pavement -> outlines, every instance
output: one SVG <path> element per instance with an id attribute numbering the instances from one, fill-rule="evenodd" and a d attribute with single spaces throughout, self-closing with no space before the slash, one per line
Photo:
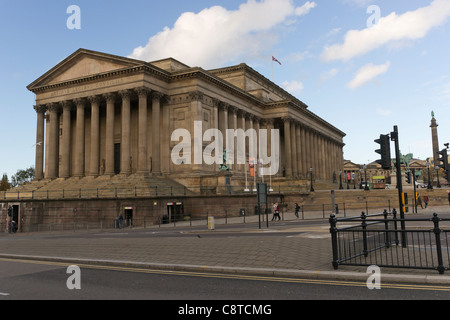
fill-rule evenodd
<path id="1" fill-rule="evenodd" d="M 118 266 L 204 273 L 251 275 L 322 280 L 359 281 L 366 282 L 368 278 L 367 267 L 341 266 L 335 271 L 332 266 L 332 252 L 328 221 L 323 219 L 298 220 L 292 214 L 286 213 L 283 221 L 270 221 L 269 228 L 258 228 L 258 216 L 246 217 L 246 223 L 242 224 L 242 218 L 228 218 L 226 226 L 222 220 L 216 220 L 215 230 L 209 230 L 205 221 L 198 225 L 177 223 L 176 227 L 170 226 L 154 226 L 143 229 L 131 229 L 93 230 L 77 233 L 69 232 L 29 233 L 12 234 L 0 233 L 0 258 L 54 261 L 82 265 L 88 264 Z M 426 270 L 381 268 L 381 283 L 403 283 L 429 285 L 450 285 L 450 272 L 440 276 L 436 270 Z M 449 212 L 448 207 L 440 207 L 421 211 L 428 217 L 434 212 Z"/>

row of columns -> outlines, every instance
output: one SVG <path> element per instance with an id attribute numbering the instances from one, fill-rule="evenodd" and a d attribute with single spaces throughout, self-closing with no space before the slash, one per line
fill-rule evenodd
<path id="1" fill-rule="evenodd" d="M 132 173 L 130 160 L 131 150 L 130 118 L 131 112 L 131 97 L 135 92 L 139 98 L 138 172 L 147 172 L 147 150 L 147 112 L 148 100 L 150 96 L 152 103 L 152 170 L 154 174 L 161 174 L 160 157 L 160 116 L 161 100 L 164 95 L 144 87 L 132 90 L 126 90 L 67 101 L 35 106 L 37 117 L 36 151 L 35 172 L 36 179 L 44 179 L 44 146 L 45 146 L 45 178 L 53 179 L 59 177 L 66 178 L 71 176 L 70 167 L 71 152 L 75 152 L 75 159 L 72 176 L 81 177 L 87 175 L 97 177 L 100 173 L 100 107 L 102 101 L 106 101 L 106 138 L 104 175 L 111 175 L 115 174 L 114 161 L 114 138 L 115 104 L 120 98 L 121 104 L 121 168 L 120 172 L 126 174 Z M 90 145 L 85 147 L 85 110 L 90 107 L 91 112 L 90 139 Z M 71 111 L 76 108 L 75 141 L 75 147 L 71 149 Z M 90 168 L 85 167 L 85 156 L 86 148 L 90 148 Z M 59 141 L 59 115 L 62 111 L 63 124 L 61 141 Z M 45 115 L 49 122 L 47 136 L 49 138 L 44 137 L 45 123 Z M 59 173 L 59 157 L 58 142 L 61 143 L 61 168 Z M 49 145 L 45 145 L 46 139 Z"/>
<path id="2" fill-rule="evenodd" d="M 284 139 L 284 149 L 279 150 L 284 154 L 281 157 L 284 163 L 284 172 L 279 172 L 279 175 L 284 175 L 289 178 L 306 178 L 309 174 L 311 167 L 315 173 L 315 177 L 321 179 L 332 179 L 334 172 L 337 172 L 343 168 L 343 162 L 342 143 L 329 138 L 317 131 L 289 117 L 281 118 L 283 127 Z M 268 129 L 268 151 L 270 154 L 270 131 L 281 123 L 275 119 L 268 119 L 260 118 L 223 102 L 216 102 L 219 110 L 218 117 L 218 127 L 224 137 L 226 129 L 243 129 L 244 131 L 252 128 L 259 132 L 259 129 Z M 246 169 L 243 165 L 231 167 L 236 172 L 242 172 Z M 236 163 L 236 157 L 233 162 Z"/>
<path id="3" fill-rule="evenodd" d="M 284 127 L 284 143 L 285 165 L 285 175 L 288 177 L 297 177 L 306 178 L 310 173 L 312 168 L 315 178 L 320 179 L 332 180 L 333 173 L 337 172 L 343 168 L 343 161 L 342 144 L 309 127 L 302 124 L 302 123 L 291 118 L 286 117 L 282 119 Z"/>

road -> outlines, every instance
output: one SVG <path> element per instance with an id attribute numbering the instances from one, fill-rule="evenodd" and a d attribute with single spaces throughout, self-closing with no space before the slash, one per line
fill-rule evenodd
<path id="1" fill-rule="evenodd" d="M 323 281 L 307 279 L 292 279 L 256 276 L 247 276 L 168 271 L 106 266 L 95 266 L 79 265 L 79 278 L 74 280 L 75 272 L 68 272 L 68 264 L 37 261 L 28 261 L 0 259 L 0 300 L 153 300 L 176 301 L 169 305 L 175 313 L 182 301 L 191 300 L 209 301 L 213 300 L 226 301 L 253 301 L 256 305 L 257 301 L 304 300 L 409 300 L 413 299 L 428 300 L 450 300 L 450 287 L 413 285 L 397 285 L 382 283 L 381 289 L 369 290 L 365 283 L 345 281 Z M 70 286 L 80 284 L 79 288 L 68 289 L 68 281 Z"/>

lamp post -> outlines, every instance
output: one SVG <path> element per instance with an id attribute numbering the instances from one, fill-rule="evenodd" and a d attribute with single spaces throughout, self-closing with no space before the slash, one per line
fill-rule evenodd
<path id="1" fill-rule="evenodd" d="M 432 189 L 433 189 L 431 180 L 430 175 L 430 163 L 428 162 L 426 163 L 428 167 L 428 182 L 427 189 L 431 190 Z"/>
<path id="2" fill-rule="evenodd" d="M 313 187 L 313 169 L 314 168 L 310 167 L 310 180 L 311 178 L 310 185 L 310 192 L 314 192 L 315 191 Z"/>
<path id="3" fill-rule="evenodd" d="M 367 170 L 367 165 L 364 165 L 365 181 L 365 185 L 364 190 L 368 191 L 369 189 L 367 181 L 367 175 L 366 168 Z"/>
<path id="4" fill-rule="evenodd" d="M 362 169 L 359 169 L 359 178 L 360 182 L 359 185 L 359 189 L 363 189 L 362 184 L 363 184 L 362 175 Z"/>
<path id="5" fill-rule="evenodd" d="M 435 169 L 436 169 L 437 181 L 437 188 L 441 188 L 440 182 L 439 179 L 439 166 L 436 166 Z"/>

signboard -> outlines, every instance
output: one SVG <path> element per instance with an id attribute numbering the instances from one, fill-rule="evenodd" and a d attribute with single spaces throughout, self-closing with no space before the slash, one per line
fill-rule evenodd
<path id="1" fill-rule="evenodd" d="M 257 200 L 259 205 L 262 204 L 266 204 L 267 198 L 267 184 L 265 183 L 257 183 Z"/>
<path id="2" fill-rule="evenodd" d="M 255 160 L 254 158 L 250 158 L 249 160 L 250 174 L 251 177 L 255 177 Z"/>

